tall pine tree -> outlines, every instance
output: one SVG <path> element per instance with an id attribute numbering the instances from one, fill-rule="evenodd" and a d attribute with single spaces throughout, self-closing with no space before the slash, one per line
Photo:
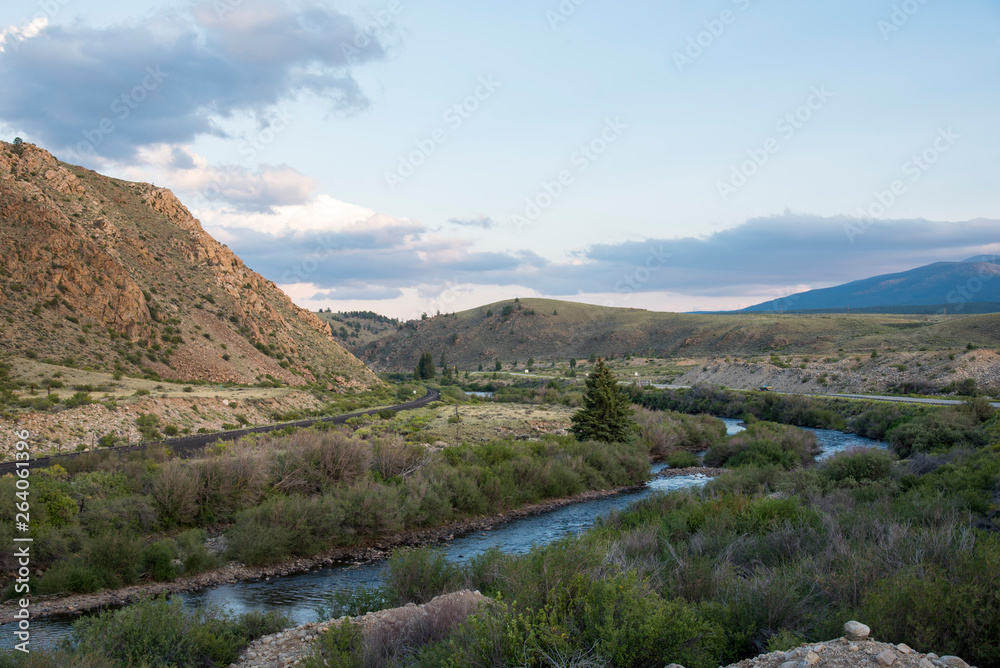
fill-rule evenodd
<path id="1" fill-rule="evenodd" d="M 434 378 L 435 374 L 435 369 L 432 355 L 428 352 L 426 352 L 421 355 L 414 375 L 417 380 L 423 379 L 425 380 Z"/>
<path id="2" fill-rule="evenodd" d="M 594 368 L 586 382 L 587 389 L 583 399 L 583 407 L 573 415 L 571 431 L 580 441 L 589 440 L 608 442 L 630 442 L 634 439 L 637 429 L 630 400 L 602 359 L 598 357 Z"/>

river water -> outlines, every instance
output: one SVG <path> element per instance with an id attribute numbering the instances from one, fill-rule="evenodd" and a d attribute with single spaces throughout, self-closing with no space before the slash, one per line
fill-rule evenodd
<path id="1" fill-rule="evenodd" d="M 329 593 L 341 588 L 362 586 L 374 587 L 382 583 L 386 566 L 385 561 L 368 564 L 333 566 L 306 573 L 257 582 L 242 582 L 179 595 L 187 605 L 218 605 L 235 613 L 257 610 L 280 610 L 298 624 L 317 620 L 317 610 Z M 579 534 L 608 512 L 621 509 L 638 500 L 657 492 L 666 492 L 703 486 L 710 478 L 700 475 L 656 477 L 638 491 L 562 507 L 543 514 L 516 520 L 488 531 L 461 535 L 441 547 L 448 559 L 460 563 L 495 546 L 507 553 L 524 554 L 537 544 L 546 544 L 566 535 Z M 31 639 L 34 650 L 49 647 L 70 633 L 75 617 L 65 616 L 31 621 Z M 853 447 L 885 447 L 884 443 L 831 430 L 808 429 L 816 434 L 822 451 L 819 460 Z M 14 624 L 0 625 L 0 649 L 12 649 Z M 722 418 L 729 435 L 743 430 L 739 420 Z M 664 465 L 653 465 L 653 473 L 661 471 Z"/>

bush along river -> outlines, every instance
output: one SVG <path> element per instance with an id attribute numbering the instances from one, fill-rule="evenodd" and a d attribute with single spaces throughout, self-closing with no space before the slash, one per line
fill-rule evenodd
<path id="1" fill-rule="evenodd" d="M 344 564 L 321 568 L 310 572 L 251 582 L 239 582 L 177 595 L 189 606 L 217 605 L 233 612 L 280 610 L 298 624 L 317 620 L 317 610 L 326 603 L 330 592 L 343 588 L 376 587 L 382 583 L 387 565 L 384 560 L 361 564 Z M 703 486 L 710 478 L 704 475 L 694 474 L 654 478 L 638 490 L 566 505 L 545 513 L 516 519 L 488 530 L 456 535 L 439 546 L 449 560 L 462 562 L 494 546 L 511 555 L 527 553 L 534 544 L 546 544 L 567 535 L 578 534 L 590 527 L 599 517 L 653 494 Z M 32 646 L 39 649 L 53 646 L 70 633 L 77 616 L 64 615 L 31 620 Z M 806 428 L 816 434 L 821 451 L 816 459 L 823 459 L 849 449 L 859 447 L 886 447 L 885 443 L 838 431 Z M 0 649 L 12 649 L 15 624 L 0 625 Z M 744 430 L 739 419 L 722 418 L 730 435 Z M 663 471 L 664 464 L 654 464 L 651 472 L 655 475 Z"/>

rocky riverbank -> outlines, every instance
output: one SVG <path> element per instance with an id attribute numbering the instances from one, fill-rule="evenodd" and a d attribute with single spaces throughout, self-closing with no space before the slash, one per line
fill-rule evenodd
<path id="1" fill-rule="evenodd" d="M 306 572 L 339 564 L 358 564 L 387 559 L 394 549 L 402 547 L 421 547 L 453 540 L 456 535 L 472 532 L 484 532 L 511 521 L 544 513 L 565 506 L 639 490 L 644 487 L 644 483 L 610 490 L 596 490 L 585 492 L 573 497 L 550 500 L 491 516 L 465 519 L 432 529 L 406 532 L 349 548 L 337 548 L 313 557 L 297 559 L 272 566 L 252 567 L 234 562 L 215 570 L 169 582 L 142 583 L 120 589 L 89 594 L 32 598 L 31 616 L 35 619 L 60 615 L 78 615 L 95 609 L 125 605 L 142 597 L 188 592 L 238 582 L 258 581 Z M 687 475 L 699 473 L 709 476 L 718 475 L 719 469 L 692 468 L 688 469 L 667 469 L 659 475 Z M 0 608 L 0 624 L 14 622 L 15 600 L 8 600 Z"/>
<path id="2" fill-rule="evenodd" d="M 249 645 L 241 654 L 239 663 L 231 664 L 230 668 L 281 668 L 297 665 L 309 654 L 311 643 L 333 625 L 349 619 L 360 626 L 367 639 L 391 639 L 391 643 L 408 644 L 409 639 L 441 638 L 455 625 L 463 621 L 488 599 L 477 592 L 465 590 L 436 597 L 424 605 L 409 604 L 402 607 L 373 612 L 357 618 L 346 618 L 303 624 L 273 635 L 260 638 Z"/>
<path id="3" fill-rule="evenodd" d="M 856 621 L 845 623 L 843 637 L 822 643 L 803 644 L 793 649 L 765 654 L 730 665 L 725 668 L 856 668 L 863 665 L 878 668 L 974 668 L 957 656 L 940 656 L 933 652 L 921 653 L 904 644 L 892 644 L 871 639 L 869 627 Z M 476 610 L 487 598 L 467 590 L 437 597 L 423 606 L 412 605 L 375 612 L 351 620 L 361 626 L 367 639 L 382 635 L 406 645 L 409 637 L 417 635 L 425 638 L 431 629 L 439 637 Z M 229 668 L 283 668 L 299 664 L 310 653 L 310 644 L 333 625 L 350 618 L 308 623 L 256 640 L 242 652 L 239 663 L 233 664 Z M 679 664 L 671 664 L 666 668 L 685 668 Z"/>

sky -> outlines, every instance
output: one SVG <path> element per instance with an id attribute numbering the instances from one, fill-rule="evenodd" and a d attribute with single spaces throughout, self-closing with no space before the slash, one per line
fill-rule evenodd
<path id="1" fill-rule="evenodd" d="M 35 0 L 0 6 L 0 137 L 33 142 L 70 163 L 172 189 L 211 233 L 307 309 L 370 310 L 400 318 L 460 310 L 515 297 L 544 297 L 664 311 L 735 309 L 799 292 L 937 262 L 1000 252 L 1000 199 L 995 194 L 1000 151 L 1000 1 L 946 3 L 940 0 L 715 0 L 708 2 L 608 0 L 515 0 L 463 3 L 434 0 L 355 0 L 350 2 Z"/>

